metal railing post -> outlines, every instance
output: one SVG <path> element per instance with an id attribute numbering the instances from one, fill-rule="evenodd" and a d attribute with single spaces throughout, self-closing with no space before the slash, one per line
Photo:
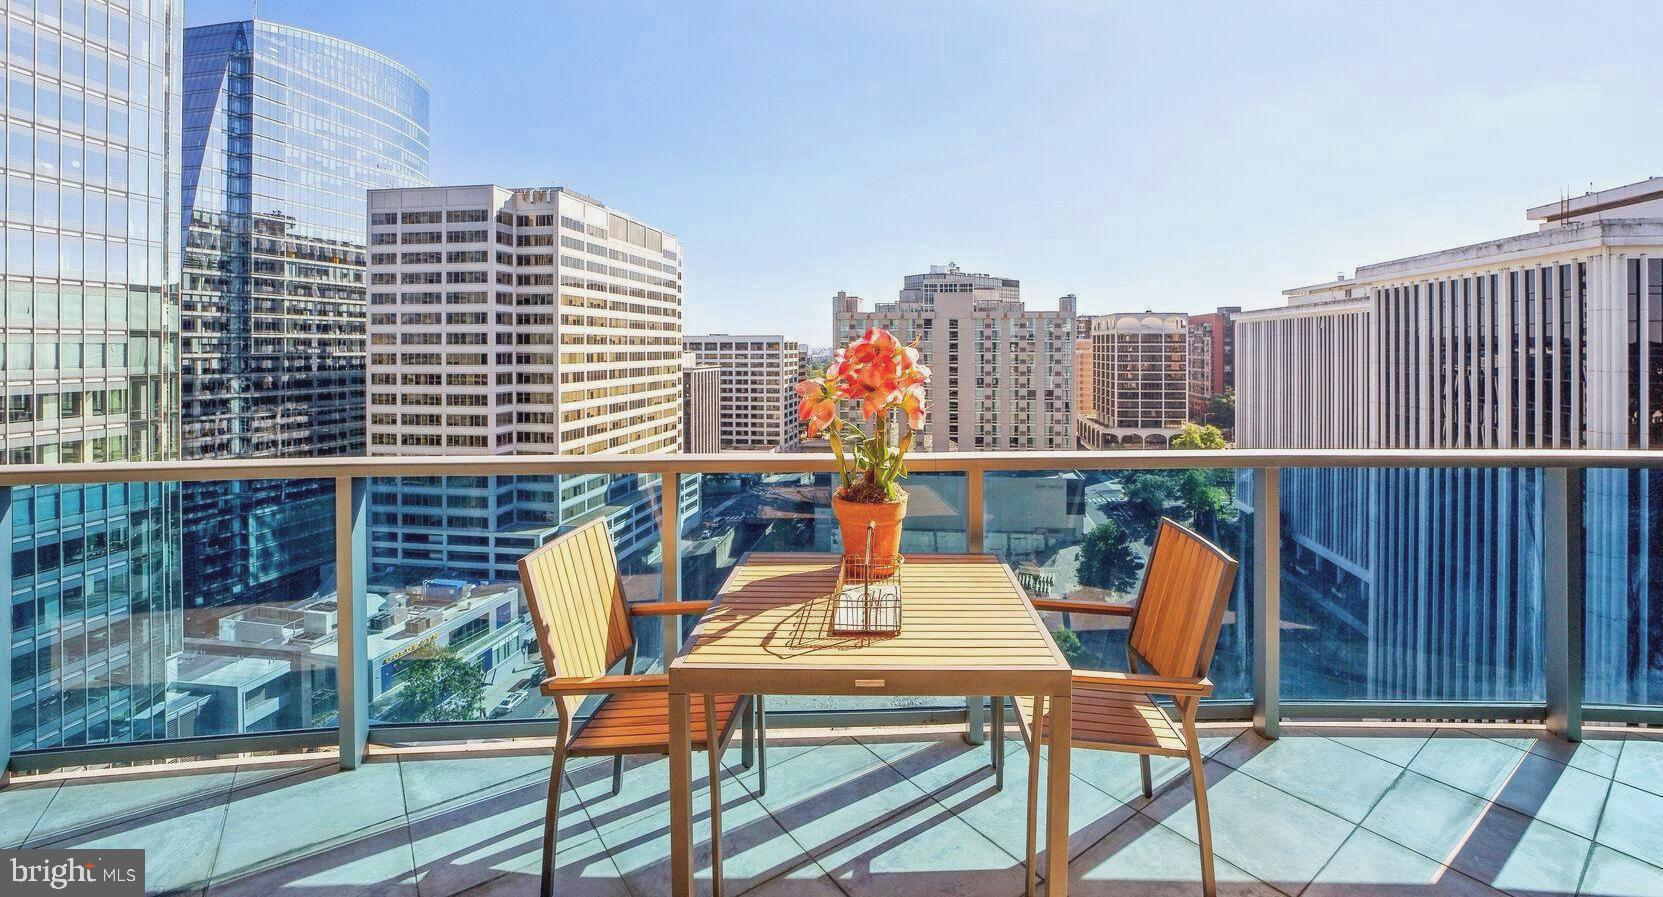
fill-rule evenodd
<path id="1" fill-rule="evenodd" d="M 980 466 L 970 466 L 965 472 L 967 487 L 966 498 L 967 551 L 971 553 L 985 552 L 985 534 L 984 472 Z M 966 741 L 973 745 L 983 744 L 985 736 L 985 708 L 986 696 L 966 696 Z"/>
<path id="2" fill-rule="evenodd" d="M 0 593 L 6 597 L 0 603 L 0 648 L 6 653 L 0 666 L 0 788 L 7 784 L 12 737 L 11 703 L 12 699 L 12 665 L 10 656 L 12 641 L 12 534 L 13 530 L 12 499 L 13 487 L 0 488 L 0 550 Z"/>
<path id="3" fill-rule="evenodd" d="M 1580 468 L 1550 468 L 1544 471 L 1543 510 L 1545 602 L 1547 730 L 1573 742 L 1582 739 L 1584 674 L 1585 530 L 1585 470 Z"/>
<path id="4" fill-rule="evenodd" d="M 679 562 L 679 501 L 680 473 L 661 473 L 660 525 L 661 529 L 661 600 L 667 602 L 680 601 Z M 681 639 L 681 619 L 678 615 L 671 614 L 661 617 L 661 631 L 663 663 L 665 672 L 679 650 Z"/>
<path id="5" fill-rule="evenodd" d="M 1254 635 L 1252 649 L 1253 691 L 1253 726 L 1261 737 L 1273 739 L 1279 737 L 1280 717 L 1280 468 L 1260 468 L 1253 471 L 1253 614 Z"/>
<path id="6" fill-rule="evenodd" d="M 367 589 L 369 553 L 368 510 L 368 479 L 344 476 L 335 478 L 335 513 L 338 661 L 336 670 L 339 730 L 339 764 L 342 769 L 355 769 L 361 764 L 367 753 L 370 684 L 367 651 Z"/>

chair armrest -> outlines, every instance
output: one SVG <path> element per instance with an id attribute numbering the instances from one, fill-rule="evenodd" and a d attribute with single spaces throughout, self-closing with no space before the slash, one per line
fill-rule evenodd
<path id="1" fill-rule="evenodd" d="M 1137 694 L 1153 693 L 1190 696 L 1205 696 L 1211 694 L 1213 685 L 1208 678 L 1192 679 L 1103 671 L 1091 671 L 1075 670 L 1072 675 L 1072 681 L 1112 691 Z"/>
<path id="2" fill-rule="evenodd" d="M 543 680 L 539 686 L 543 695 L 581 695 L 652 691 L 663 691 L 668 689 L 668 677 L 664 674 L 639 674 L 635 675 L 612 675 L 588 677 L 552 677 Z"/>
<path id="3" fill-rule="evenodd" d="M 1044 599 L 1032 599 L 1031 602 L 1036 610 L 1120 616 L 1131 616 L 1134 611 L 1134 605 L 1068 600 Z"/>
<path id="4" fill-rule="evenodd" d="M 707 601 L 680 601 L 678 602 L 658 602 L 632 603 L 627 605 L 630 614 L 634 616 L 652 616 L 701 615 L 708 611 L 713 602 Z"/>

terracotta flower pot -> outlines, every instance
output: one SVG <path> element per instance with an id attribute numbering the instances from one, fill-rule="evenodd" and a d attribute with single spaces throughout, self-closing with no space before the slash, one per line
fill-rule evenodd
<path id="1" fill-rule="evenodd" d="M 874 524 L 871 550 L 874 558 L 891 558 L 898 555 L 903 522 L 907 507 L 907 496 L 903 490 L 900 501 L 880 503 L 851 502 L 834 495 L 832 503 L 839 525 L 846 556 L 864 560 L 868 523 Z M 877 572 L 892 572 L 892 568 L 880 568 Z"/>

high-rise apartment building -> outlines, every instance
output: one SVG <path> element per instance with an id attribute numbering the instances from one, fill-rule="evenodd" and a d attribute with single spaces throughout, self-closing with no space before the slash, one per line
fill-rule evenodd
<path id="1" fill-rule="evenodd" d="M 722 450 L 747 451 L 797 451 L 801 442 L 795 386 L 804 377 L 805 355 L 797 342 L 778 335 L 739 335 L 715 334 L 684 337 L 684 348 L 702 364 L 714 364 L 720 368 L 720 442 Z"/>
<path id="2" fill-rule="evenodd" d="M 1192 334 L 1200 335 L 1211 347 L 1211 358 L 1209 369 L 1211 394 L 1222 394 L 1234 390 L 1236 383 L 1236 351 L 1235 318 L 1241 311 L 1241 307 L 1219 307 L 1214 313 L 1190 315 L 1189 324 Z"/>
<path id="3" fill-rule="evenodd" d="M 1214 332 L 1212 328 L 1196 327 L 1192 318 L 1189 329 L 1188 360 L 1189 404 L 1192 419 L 1199 421 L 1204 417 L 1209 398 L 1214 394 Z"/>
<path id="4" fill-rule="evenodd" d="M 715 363 L 706 364 L 699 362 L 695 353 L 684 353 L 682 363 L 683 405 L 681 451 L 688 453 L 713 453 L 721 450 L 721 367 Z"/>
<path id="5" fill-rule="evenodd" d="M 1094 407 L 1094 382 L 1092 360 L 1092 340 L 1089 334 L 1090 318 L 1082 317 L 1077 320 L 1078 331 L 1081 335 L 1076 338 L 1074 349 L 1075 387 L 1075 415 L 1077 419 L 1091 417 Z"/>
<path id="6" fill-rule="evenodd" d="M 1238 445 L 1251 448 L 1663 448 L 1663 178 L 1529 209 L 1538 231 L 1358 268 L 1354 277 L 1287 291 L 1288 306 L 1239 317 Z M 1440 693 L 1456 683 L 1465 697 L 1508 699 L 1540 689 L 1542 586 L 1540 579 L 1541 470 L 1293 471 L 1284 487 L 1285 532 L 1316 567 L 1333 571 L 1327 602 L 1353 588 L 1359 598 L 1340 616 L 1364 627 L 1376 697 Z M 1663 671 L 1646 669 L 1649 655 L 1663 639 L 1663 552 L 1653 522 L 1663 510 L 1663 483 L 1654 471 L 1593 471 L 1586 478 L 1590 541 L 1620 550 L 1592 549 L 1586 575 L 1588 700 L 1622 703 L 1663 692 Z M 1450 602 L 1445 570 L 1475 576 L 1494 600 Z"/>
<path id="7" fill-rule="evenodd" d="M 428 88 L 409 68 L 373 50 L 326 35 L 264 21 L 241 21 L 191 28 L 185 32 L 184 172 L 184 455 L 187 459 L 363 455 L 364 449 L 365 190 L 425 184 L 428 176 Z M 333 557 L 330 483 L 304 480 L 188 484 L 184 489 L 189 606 L 304 599 L 316 589 Z"/>
<path id="8" fill-rule="evenodd" d="M 5 459 L 7 463 L 86 463 L 179 458 L 179 244 L 181 52 L 183 14 L 178 2 L 10 4 L 6 11 L 4 298 Z M 6 615 L 10 687 L 0 694 L 0 733 L 18 750 L 142 740 L 178 734 L 183 701 L 171 705 L 168 684 L 183 641 L 179 559 L 179 491 L 176 483 L 13 488 L 9 513 L 11 570 Z"/>
<path id="9" fill-rule="evenodd" d="M 1099 315 L 1091 319 L 1093 397 L 1093 416 L 1083 419 L 1080 431 L 1081 442 L 1090 449 L 1135 448 L 1164 448 L 1189 418 L 1189 369 L 1190 347 L 1187 314 L 1146 312 Z"/>
<path id="10" fill-rule="evenodd" d="M 922 361 L 932 369 L 932 379 L 927 389 L 929 416 L 921 441 L 930 450 L 1060 450 L 1074 447 L 1074 360 L 1076 297 L 1060 297 L 1055 311 L 1028 309 L 1021 300 L 1018 279 L 963 272 L 957 265 L 932 266 L 929 273 L 906 276 L 898 298 L 863 311 L 861 298 L 840 291 L 833 299 L 835 341 L 843 344 L 875 326 L 890 330 L 902 341 L 918 340 Z"/>
<path id="11" fill-rule="evenodd" d="M 514 189 L 485 185 L 377 190 L 369 192 L 369 453 L 373 455 L 664 453 L 679 451 L 682 435 L 681 246 L 675 237 L 566 188 Z M 457 478 L 404 477 L 376 483 L 372 491 L 372 563 L 380 572 L 445 570 L 482 579 L 514 580 L 519 557 L 565 528 L 604 514 L 620 555 L 626 558 L 657 543 L 656 477 L 588 475 L 567 477 Z M 681 507 L 689 516 L 697 511 L 697 478 L 687 477 Z"/>

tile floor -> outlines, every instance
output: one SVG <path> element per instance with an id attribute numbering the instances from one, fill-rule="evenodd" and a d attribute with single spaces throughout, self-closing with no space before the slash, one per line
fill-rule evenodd
<path id="1" fill-rule="evenodd" d="M 1236 728 L 1209 728 L 1204 736 L 1221 894 L 1338 897 L 1437 895 L 1663 895 L 1663 734 L 1598 734 L 1575 746 L 1529 730 L 1311 727 L 1292 727 L 1275 743 Z M 406 752 L 344 773 L 325 760 L 292 761 L 85 779 L 20 780 L 0 791 L 0 845 L 141 847 L 147 850 L 147 889 L 152 894 L 469 896 L 535 895 L 548 765 L 547 754 L 450 755 Z M 954 734 L 848 735 L 796 742 L 776 729 L 766 795 L 730 750 L 723 794 L 729 896 L 850 897 L 910 894 L 1016 897 L 1021 893 L 1027 760 L 1013 735 L 1005 790 L 994 792 L 985 748 L 970 748 Z M 1187 770 L 1181 761 L 1156 760 L 1156 798 L 1141 797 L 1134 756 L 1076 751 L 1072 789 L 1071 892 L 1080 895 L 1199 895 L 1195 823 Z M 607 760 L 574 762 L 563 802 L 557 893 L 565 897 L 654 897 L 667 893 L 666 761 L 640 758 L 628 764 L 621 793 L 611 794 Z"/>

